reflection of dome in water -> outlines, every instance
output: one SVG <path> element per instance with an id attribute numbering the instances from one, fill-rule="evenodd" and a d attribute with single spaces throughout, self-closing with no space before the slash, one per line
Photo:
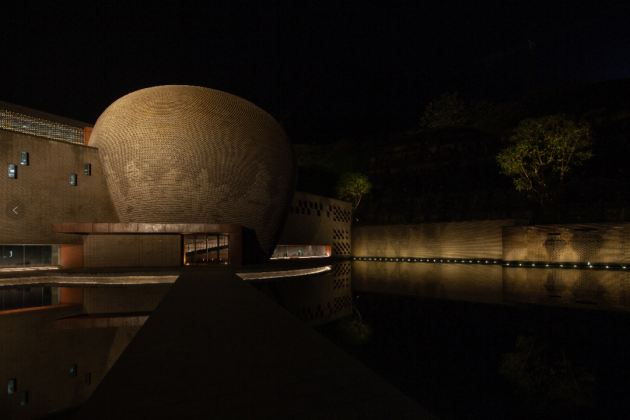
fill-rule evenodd
<path id="1" fill-rule="evenodd" d="M 250 102 L 230 94 L 211 89 L 189 86 L 160 86 L 137 91 L 120 98 L 107 108 L 97 121 L 90 138 L 90 146 L 98 147 L 110 193 L 120 222 L 240 224 L 255 231 L 261 247 L 267 254 L 271 254 L 278 238 L 295 189 L 296 171 L 292 149 L 282 129 L 270 115 Z"/>

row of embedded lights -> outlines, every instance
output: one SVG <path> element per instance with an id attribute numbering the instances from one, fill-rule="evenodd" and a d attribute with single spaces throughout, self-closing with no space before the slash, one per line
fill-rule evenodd
<path id="1" fill-rule="evenodd" d="M 586 268 L 595 269 L 613 269 L 623 270 L 627 269 L 627 266 L 622 264 L 590 263 L 592 262 L 582 263 L 573 263 L 569 262 L 559 263 L 535 262 L 520 262 L 516 261 L 514 262 L 506 262 L 503 266 L 520 267 L 531 267 L 548 268 L 546 267 L 555 268 L 578 268 L 582 269 Z"/>
<path id="2" fill-rule="evenodd" d="M 465 263 L 492 264 L 496 264 L 501 262 L 501 260 L 469 260 L 463 259 L 459 260 L 455 259 L 451 260 L 452 259 L 443 260 L 445 259 L 428 259 L 420 258 L 422 259 L 412 258 L 384 258 L 354 257 L 353 260 L 370 261 L 385 261 L 408 262 L 448 262 L 446 263 L 454 262 Z"/>
<path id="3" fill-rule="evenodd" d="M 626 269 L 626 265 L 610 265 L 586 262 L 586 264 L 582 263 L 550 263 L 540 262 L 536 263 L 524 262 L 507 262 L 502 264 L 504 266 L 521 267 L 533 267 L 544 268 L 548 267 L 555 268 L 581 268 L 614 269 Z M 388 258 L 354 257 L 353 260 L 366 261 L 385 261 L 408 262 L 444 262 L 451 263 L 450 259 L 445 260 L 443 259 L 432 259 Z M 502 263 L 502 260 L 469 260 L 463 259 L 459 260 L 455 259 L 452 262 L 486 264 L 493 264 Z"/>

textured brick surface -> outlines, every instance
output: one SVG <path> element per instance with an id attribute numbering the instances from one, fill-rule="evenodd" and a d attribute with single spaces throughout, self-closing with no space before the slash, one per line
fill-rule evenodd
<path id="1" fill-rule="evenodd" d="M 84 267 L 159 267 L 180 266 L 182 255 L 180 235 L 144 234 L 127 235 L 123 234 L 94 234 L 86 236 L 84 244 Z"/>
<path id="2" fill-rule="evenodd" d="M 501 259 L 503 254 L 502 237 L 502 226 L 514 226 L 519 221 L 511 219 L 502 220 L 442 223 L 432 223 L 412 225 L 358 226 L 353 228 L 353 256 L 362 257 L 415 257 L 422 258 L 433 257 L 456 258 L 492 258 Z"/>
<path id="3" fill-rule="evenodd" d="M 81 243 L 82 239 L 81 235 L 72 235 L 52 233 L 52 223 L 69 221 L 82 222 L 114 222 L 118 221 L 113 205 L 109 196 L 97 149 L 56 141 L 4 130 L 0 130 L 0 220 L 0 244 L 56 244 Z M 18 174 L 16 179 L 8 178 L 8 164 L 17 164 Z M 21 150 L 29 153 L 29 166 L 20 165 Z M 84 175 L 84 163 L 92 163 L 92 176 Z M 76 173 L 78 177 L 78 185 L 70 186 L 70 173 Z M 17 216 L 12 210 L 17 207 Z"/>
<path id="4" fill-rule="evenodd" d="M 216 269 L 211 276 L 180 277 L 114 365 L 76 417 L 82 419 L 224 418 L 243 419 L 316 418 L 407 419 L 435 419 L 433 416 L 398 390 L 227 270 Z"/>
<path id="5" fill-rule="evenodd" d="M 279 241 L 278 245 L 330 245 L 332 256 L 351 256 L 351 215 L 352 207 L 351 203 L 326 197 L 300 192 L 296 192 L 293 199 L 288 218 Z"/>
<path id="6" fill-rule="evenodd" d="M 594 224 L 550 225 L 539 226 L 507 227 L 503 229 L 503 240 L 504 246 L 503 259 L 507 261 L 538 261 L 561 262 L 592 262 L 613 263 L 630 262 L 630 223 L 601 223 Z"/>
<path id="7" fill-rule="evenodd" d="M 290 143 L 279 125 L 269 114 L 247 101 L 232 95 L 211 89 L 189 86 L 162 86 L 140 90 L 127 95 L 110 105 L 99 118 L 92 132 L 89 144 L 99 149 L 112 199 L 121 222 L 218 223 L 240 223 L 245 228 L 254 230 L 261 248 L 270 256 L 278 239 L 295 188 L 296 174 L 295 161 Z"/>

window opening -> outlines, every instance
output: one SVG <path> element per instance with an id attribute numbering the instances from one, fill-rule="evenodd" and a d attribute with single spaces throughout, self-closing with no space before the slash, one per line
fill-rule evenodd
<path id="1" fill-rule="evenodd" d="M 91 174 L 91 164 L 87 163 L 85 163 L 85 167 L 84 172 L 85 170 L 85 175 L 86 175 L 90 176 Z"/>
<path id="2" fill-rule="evenodd" d="M 17 172 L 16 165 L 10 164 L 8 166 L 8 174 L 9 178 L 13 178 L 13 179 L 17 178 Z"/>
<path id="3" fill-rule="evenodd" d="M 15 378 L 8 380 L 8 395 L 10 395 L 14 394 L 17 390 L 17 379 Z"/>
<path id="4" fill-rule="evenodd" d="M 77 179 L 76 174 L 72 173 L 71 172 L 70 181 L 70 185 L 75 186 L 77 185 Z"/>
<path id="5" fill-rule="evenodd" d="M 28 166 L 29 162 L 29 158 L 28 160 L 29 155 L 28 152 L 22 151 L 21 154 L 21 165 L 23 165 Z"/>

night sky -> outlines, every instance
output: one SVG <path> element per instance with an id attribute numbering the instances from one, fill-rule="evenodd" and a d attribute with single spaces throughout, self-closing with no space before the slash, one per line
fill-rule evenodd
<path id="1" fill-rule="evenodd" d="M 154 2 L 149 9 L 128 1 L 66 1 L 44 2 L 5 1 L 0 12 L 0 100 L 10 102 L 92 123 L 109 104 L 129 92 L 156 85 L 173 84 L 197 85 L 226 91 L 255 103 L 280 121 L 294 143 L 324 143 L 345 138 L 358 139 L 416 127 L 426 103 L 443 92 L 457 91 L 465 100 L 480 99 L 499 101 L 518 99 L 528 90 L 568 80 L 591 82 L 630 77 L 630 1 L 469 1 L 380 2 L 260 1 Z M 536 43 L 530 51 L 528 41 Z"/>

